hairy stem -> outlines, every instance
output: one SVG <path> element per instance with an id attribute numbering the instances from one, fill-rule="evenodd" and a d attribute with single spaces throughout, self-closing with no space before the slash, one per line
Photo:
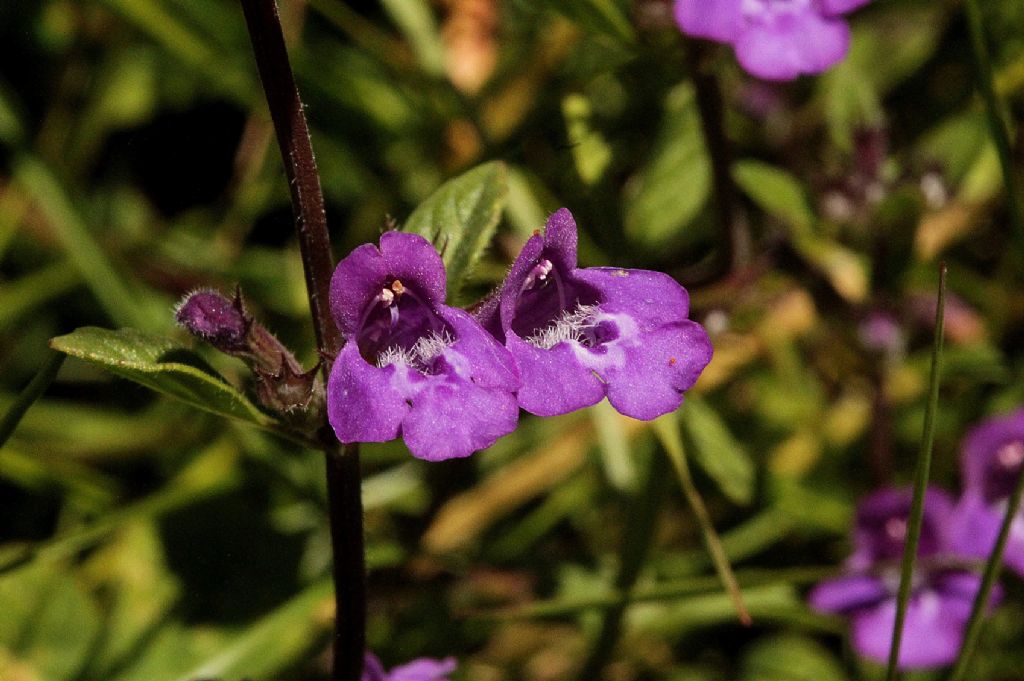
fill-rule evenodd
<path id="1" fill-rule="evenodd" d="M 302 103 L 291 71 L 276 0 L 241 0 L 257 64 L 289 183 L 317 346 L 322 358 L 325 383 L 341 344 L 341 337 L 330 316 L 328 305 L 333 264 L 320 181 Z M 332 681 L 360 681 L 365 645 L 366 589 L 360 467 L 358 447 L 354 445 L 340 447 L 325 420 L 319 433 L 326 459 L 336 612 Z"/>

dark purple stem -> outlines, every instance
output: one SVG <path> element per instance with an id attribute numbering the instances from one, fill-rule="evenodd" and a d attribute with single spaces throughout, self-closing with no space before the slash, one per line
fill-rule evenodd
<path id="1" fill-rule="evenodd" d="M 288 178 L 318 350 L 323 360 L 323 374 L 326 382 L 331 363 L 341 347 L 341 338 L 328 309 L 333 262 L 320 181 L 301 100 L 292 75 L 276 0 L 241 0 L 259 72 Z M 363 520 L 360 487 L 361 482 L 358 446 L 340 447 L 325 420 L 318 434 L 325 454 L 332 545 L 336 611 L 332 681 L 360 681 L 365 647 L 366 589 Z"/>

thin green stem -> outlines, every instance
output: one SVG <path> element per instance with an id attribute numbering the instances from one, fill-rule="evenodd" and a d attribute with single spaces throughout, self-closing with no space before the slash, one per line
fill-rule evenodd
<path id="1" fill-rule="evenodd" d="M 943 262 L 940 266 L 938 297 L 936 311 L 929 389 L 922 444 L 916 467 L 913 497 L 901 569 L 901 575 L 897 600 L 897 608 L 886 676 L 887 681 L 893 681 L 897 678 L 899 654 L 908 603 L 910 595 L 914 565 L 917 554 L 923 519 L 925 494 L 930 476 L 940 378 L 940 364 L 943 345 L 947 268 Z"/>
<path id="2" fill-rule="evenodd" d="M 645 481 L 638 493 L 632 497 L 632 505 L 624 539 L 620 548 L 620 568 L 614 584 L 614 592 L 627 593 L 631 591 L 644 564 L 652 543 L 658 514 L 667 491 L 667 458 L 655 455 L 648 463 Z M 612 656 L 621 631 L 623 618 L 629 602 L 620 601 L 611 605 L 605 612 L 600 631 L 589 656 L 578 677 L 584 681 L 596 681 L 602 677 L 602 671 Z"/>
<path id="3" fill-rule="evenodd" d="M 974 601 L 963 644 L 956 663 L 949 677 L 949 681 L 963 681 L 974 651 L 978 644 L 986 610 L 990 601 L 991 595 L 1001 571 L 1005 551 L 1012 526 L 1018 515 L 1024 495 L 1024 474 L 1020 474 L 1015 487 L 1011 495 L 995 546 L 985 565 L 981 587 Z"/>
<path id="4" fill-rule="evenodd" d="M 740 621 L 745 626 L 750 626 L 753 622 L 744 601 L 741 590 L 721 540 L 717 533 L 707 508 L 693 480 L 674 415 L 657 421 L 655 427 L 666 454 L 676 471 L 685 497 L 696 519 L 719 580 L 731 599 Z"/>
<path id="5" fill-rule="evenodd" d="M 976 73 L 976 81 L 985 105 L 990 131 L 997 150 L 1005 187 L 1007 207 L 1011 222 L 1016 232 L 1020 247 L 1024 250 L 1024 213 L 1021 208 L 1013 164 L 1010 136 L 995 88 L 993 71 L 985 37 L 982 15 L 978 0 L 965 0 L 965 9 L 969 26 Z"/>
<path id="6" fill-rule="evenodd" d="M 39 399 L 54 380 L 66 357 L 65 353 L 50 351 L 43 365 L 0 420 L 0 448 L 4 445 L 14 431 L 24 415 L 34 402 Z"/>
<path id="7" fill-rule="evenodd" d="M 557 618 L 577 615 L 583 611 L 604 609 L 620 605 L 673 600 L 690 596 L 715 593 L 721 586 L 719 576 L 698 576 L 635 588 L 631 593 L 614 592 L 586 598 L 548 600 L 496 611 L 473 613 L 475 617 L 498 620 L 544 618 Z M 737 584 L 748 587 L 782 584 L 795 585 L 812 584 L 837 574 L 837 569 L 833 567 L 821 568 L 797 568 L 777 570 L 748 570 L 736 574 Z"/>

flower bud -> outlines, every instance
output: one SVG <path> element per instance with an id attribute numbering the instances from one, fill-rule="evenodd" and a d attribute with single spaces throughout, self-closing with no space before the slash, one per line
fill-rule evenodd
<path id="1" fill-rule="evenodd" d="M 247 336 L 251 320 L 247 320 L 242 305 L 240 296 L 236 296 L 234 300 L 230 300 L 218 292 L 211 290 L 198 290 L 186 296 L 176 309 L 175 316 L 178 323 L 194 335 L 208 342 L 219 350 L 228 354 L 237 354 L 245 352 L 248 347 Z"/>

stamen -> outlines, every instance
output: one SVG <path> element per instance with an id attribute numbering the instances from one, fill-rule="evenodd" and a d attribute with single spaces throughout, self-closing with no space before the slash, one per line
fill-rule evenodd
<path id="1" fill-rule="evenodd" d="M 553 263 L 547 259 L 542 259 L 531 270 L 525 280 L 521 288 L 520 294 L 534 287 L 537 283 L 546 281 L 548 275 L 553 269 Z"/>

